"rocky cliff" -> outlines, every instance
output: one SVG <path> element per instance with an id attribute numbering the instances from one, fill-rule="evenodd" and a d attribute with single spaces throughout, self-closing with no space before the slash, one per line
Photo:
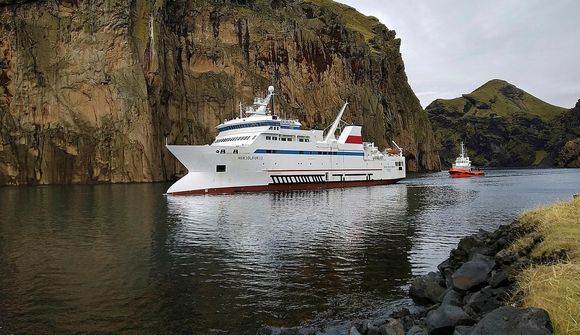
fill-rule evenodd
<path id="1" fill-rule="evenodd" d="M 553 122 L 551 137 L 552 139 L 550 145 L 555 148 L 560 148 L 556 162 L 557 167 L 565 167 L 580 168 L 580 100 L 578 100 L 575 107 L 559 115 Z"/>
<path id="2" fill-rule="evenodd" d="M 578 110 L 568 110 L 547 103 L 503 80 L 492 80 L 470 93 L 458 98 L 446 100 L 442 99 L 435 100 L 426 109 L 435 130 L 437 139 L 440 145 L 441 160 L 444 165 L 451 165 L 460 150 L 459 145 L 460 141 L 464 141 L 470 157 L 475 165 L 484 166 L 564 166 L 571 166 L 563 160 L 574 160 L 568 156 L 560 158 L 560 152 L 567 142 L 580 136 L 580 125 L 577 120 L 580 114 Z"/>
<path id="3" fill-rule="evenodd" d="M 440 168 L 431 124 L 408 84 L 395 32 L 388 29 L 374 18 L 361 15 L 352 8 L 329 1 L 265 0 L 202 1 L 168 0 L 85 0 L 31 1 L 0 0 L 0 184 L 131 182 L 168 180 L 183 173 L 184 169 L 164 148 L 164 142 L 202 144 L 210 142 L 216 133 L 215 126 L 225 119 L 233 117 L 239 102 L 247 103 L 272 83 L 278 88 L 277 109 L 283 115 L 298 118 L 308 127 L 323 127 L 332 121 L 343 100 L 348 99 L 351 103 L 346 119 L 363 125 L 366 138 L 385 148 L 394 139 L 405 149 L 410 170 Z"/>

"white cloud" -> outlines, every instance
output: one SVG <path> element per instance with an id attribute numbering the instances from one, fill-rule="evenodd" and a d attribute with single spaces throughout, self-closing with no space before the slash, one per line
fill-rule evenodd
<path id="1" fill-rule="evenodd" d="M 424 107 L 436 98 L 452 98 L 471 91 L 491 79 L 497 78 L 506 80 L 550 103 L 571 108 L 580 97 L 580 36 L 580 25 L 577 18 L 580 11 L 580 1 L 564 0 L 549 2 L 541 0 L 528 0 L 524 1 L 508 0 L 473 1 L 455 0 L 422 1 L 417 0 L 340 0 L 367 15 L 375 16 L 390 29 L 397 31 L 397 35 L 402 38 L 401 48 L 409 81 Z"/>

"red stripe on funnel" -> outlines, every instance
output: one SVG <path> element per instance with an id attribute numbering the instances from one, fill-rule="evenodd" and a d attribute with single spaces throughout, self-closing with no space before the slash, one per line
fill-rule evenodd
<path id="1" fill-rule="evenodd" d="M 349 135 L 347 138 L 345 143 L 354 144 L 362 144 L 362 136 L 359 136 Z"/>

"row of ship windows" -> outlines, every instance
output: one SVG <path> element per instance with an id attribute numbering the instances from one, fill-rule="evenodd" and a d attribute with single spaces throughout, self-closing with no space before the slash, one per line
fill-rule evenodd
<path id="1" fill-rule="evenodd" d="M 223 126 L 217 130 L 221 131 L 225 131 L 235 129 L 239 129 L 252 127 L 269 126 L 274 126 L 279 124 L 276 122 L 271 121 L 268 121 L 264 122 L 251 122 L 247 123 L 228 126 Z"/>
<path id="2" fill-rule="evenodd" d="M 314 151 L 297 151 L 293 153 L 299 154 L 318 155 L 338 155 L 338 152 Z M 289 151 L 287 150 L 273 150 L 267 149 L 262 151 L 262 153 L 270 153 L 274 154 L 279 153 L 285 153 Z"/>
<path id="3" fill-rule="evenodd" d="M 249 140 L 251 136 L 242 136 L 240 137 L 235 137 L 219 139 L 215 141 L 215 143 L 226 142 L 242 140 Z"/>
<path id="4" fill-rule="evenodd" d="M 403 162 L 395 162 L 395 166 L 403 166 Z"/>
<path id="5" fill-rule="evenodd" d="M 278 140 L 282 141 L 286 141 L 290 142 L 294 141 L 293 137 L 284 137 L 270 136 L 266 136 L 266 140 L 278 141 Z M 298 142 L 310 142 L 310 140 L 309 138 L 305 138 L 299 137 L 298 140 Z"/>

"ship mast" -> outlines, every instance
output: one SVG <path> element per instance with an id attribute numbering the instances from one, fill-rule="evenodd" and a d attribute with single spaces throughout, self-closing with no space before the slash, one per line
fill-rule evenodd
<path id="1" fill-rule="evenodd" d="M 324 142 L 329 142 L 331 138 L 334 139 L 334 134 L 339 124 L 343 114 L 345 111 L 349 103 L 348 104 L 348 100 L 343 106 L 337 117 L 333 123 L 326 136 L 324 139 Z"/>
<path id="2" fill-rule="evenodd" d="M 267 106 L 268 106 L 274 94 L 274 87 L 269 85 L 268 90 L 269 93 L 265 99 L 261 99 L 255 103 L 258 107 L 259 106 L 257 110 L 252 113 L 256 114 L 265 115 L 267 110 Z"/>

